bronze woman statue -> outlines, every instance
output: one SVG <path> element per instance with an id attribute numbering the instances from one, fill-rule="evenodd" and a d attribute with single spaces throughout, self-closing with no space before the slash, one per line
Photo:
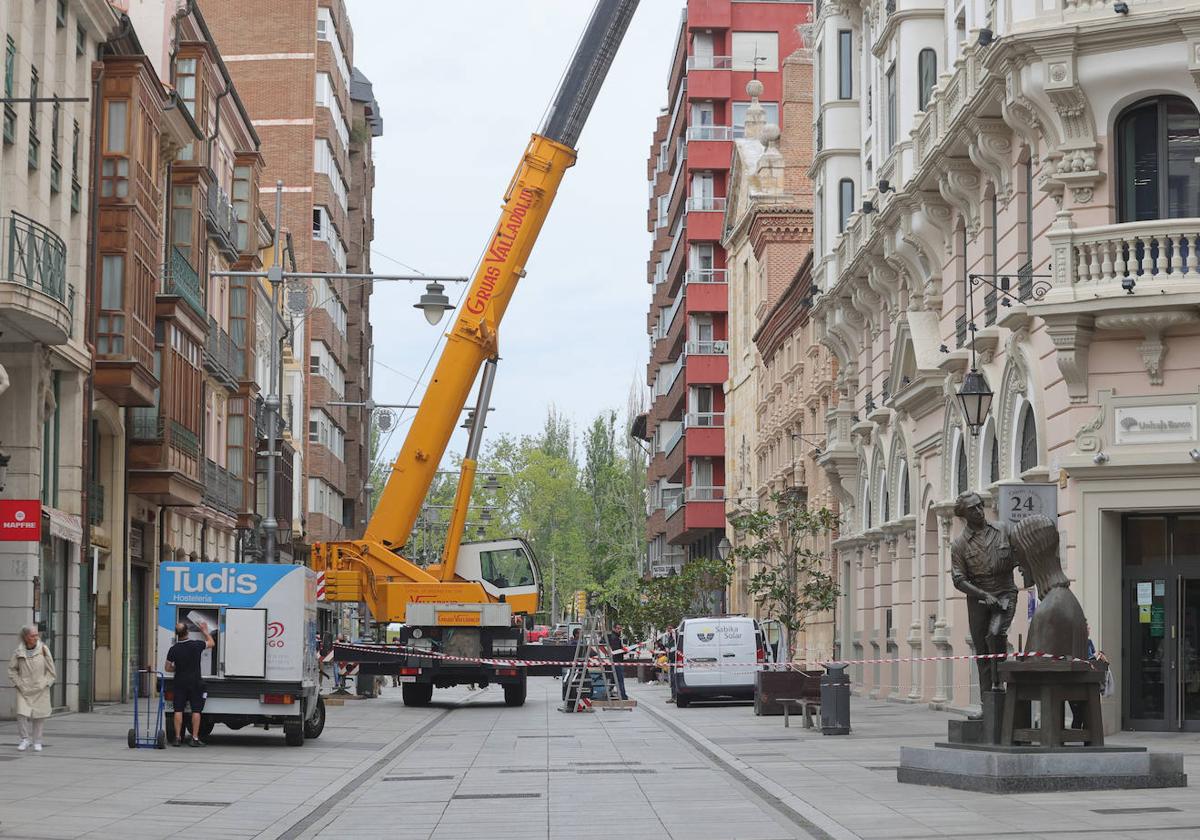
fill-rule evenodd
<path id="1" fill-rule="evenodd" d="M 1032 578 L 1036 585 L 1040 602 L 1031 622 L 1025 651 L 1046 653 L 1084 660 L 1088 659 L 1088 640 L 1087 623 L 1081 606 L 1069 587 L 1070 583 L 1063 571 L 1058 557 L 1059 535 L 1054 522 L 1043 515 L 1034 515 L 1021 520 L 1010 528 L 1010 537 L 1018 553 L 1018 561 L 1026 575 Z"/>

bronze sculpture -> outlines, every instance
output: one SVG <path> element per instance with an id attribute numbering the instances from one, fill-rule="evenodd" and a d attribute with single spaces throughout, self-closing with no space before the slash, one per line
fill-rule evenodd
<path id="1" fill-rule="evenodd" d="M 1008 527 L 1002 523 L 989 522 L 985 516 L 982 498 L 976 492 L 964 492 L 955 500 L 954 515 L 964 520 L 966 527 L 951 543 L 951 576 L 954 587 L 967 595 L 968 623 L 976 654 L 1006 654 L 1008 632 L 1015 613 L 1019 593 L 1012 575 L 1017 563 L 1009 541 Z M 976 659 L 981 692 L 999 690 L 997 660 L 993 659 Z"/>
<path id="2" fill-rule="evenodd" d="M 1058 556 L 1059 536 L 1054 522 L 1042 515 L 1035 515 L 1022 520 L 1011 528 L 1011 538 L 1017 549 L 1017 559 L 1023 571 L 1036 585 L 1040 601 L 1030 624 L 1026 652 L 1040 652 L 1086 660 L 1088 656 L 1088 640 L 1087 623 L 1082 607 L 1070 589 L 1070 582 L 1064 573 Z"/>

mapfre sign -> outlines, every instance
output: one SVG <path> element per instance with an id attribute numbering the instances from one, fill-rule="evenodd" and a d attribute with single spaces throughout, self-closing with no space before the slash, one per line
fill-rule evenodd
<path id="1" fill-rule="evenodd" d="M 0 541 L 40 541 L 42 516 L 41 502 L 37 500 L 0 500 Z"/>

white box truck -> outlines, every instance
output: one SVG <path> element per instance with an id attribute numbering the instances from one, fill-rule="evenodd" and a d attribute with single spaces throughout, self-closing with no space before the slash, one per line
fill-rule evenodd
<path id="1" fill-rule="evenodd" d="M 189 629 L 189 638 L 200 639 L 199 622 L 205 621 L 216 645 L 202 655 L 201 674 L 207 694 L 203 711 L 201 737 L 206 737 L 217 722 L 236 730 L 247 726 L 282 727 L 287 745 L 300 746 L 306 738 L 319 738 L 325 722 L 325 707 L 319 691 L 318 626 L 315 573 L 303 566 L 237 563 L 183 563 L 161 563 L 159 574 L 157 645 L 159 670 L 164 670 L 166 655 L 174 641 L 176 623 L 183 622 Z M 171 673 L 167 673 L 164 691 L 168 696 L 167 737 L 174 737 L 171 709 Z"/>

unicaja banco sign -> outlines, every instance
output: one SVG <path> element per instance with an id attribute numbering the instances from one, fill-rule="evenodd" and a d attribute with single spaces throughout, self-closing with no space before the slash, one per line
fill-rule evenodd
<path id="1" fill-rule="evenodd" d="M 1116 444 L 1125 445 L 1192 442 L 1196 440 L 1197 421 L 1195 404 L 1174 404 L 1115 408 Z"/>

